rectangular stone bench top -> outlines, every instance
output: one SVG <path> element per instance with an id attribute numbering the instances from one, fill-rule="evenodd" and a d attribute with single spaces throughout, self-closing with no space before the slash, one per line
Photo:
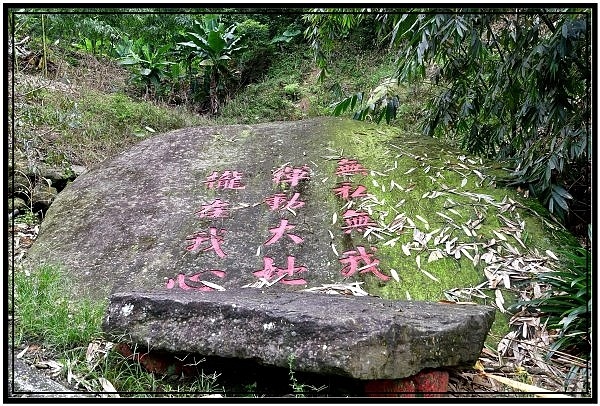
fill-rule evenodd
<path id="1" fill-rule="evenodd" d="M 154 350 L 256 360 L 263 364 L 285 367 L 293 356 L 295 370 L 338 375 L 367 380 L 382 379 L 397 379 L 410 376 L 426 368 L 472 366 L 478 358 L 495 315 L 495 308 L 478 305 L 463 305 L 429 302 L 388 300 L 372 296 L 352 296 L 305 292 L 266 293 L 255 288 L 206 292 L 171 292 L 163 293 L 129 292 L 112 294 L 102 329 L 115 336 L 126 336 L 129 342 Z"/>

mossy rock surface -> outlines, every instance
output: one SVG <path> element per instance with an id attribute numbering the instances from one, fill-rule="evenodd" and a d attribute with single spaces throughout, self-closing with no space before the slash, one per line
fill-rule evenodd
<path id="1" fill-rule="evenodd" d="M 348 293 L 359 288 L 383 298 L 435 301 L 444 300 L 474 301 L 506 308 L 514 298 L 507 290 L 518 288 L 518 281 L 555 266 L 554 256 L 562 231 L 531 209 L 532 203 L 511 190 L 496 186 L 495 176 L 503 173 L 497 164 L 483 162 L 431 138 L 404 134 L 396 128 L 336 118 L 321 118 L 293 122 L 188 128 L 154 136 L 79 177 L 58 195 L 42 223 L 40 235 L 28 254 L 30 267 L 45 263 L 61 264 L 75 284 L 74 296 L 107 297 L 111 292 L 139 290 L 143 291 L 232 289 L 295 290 L 307 289 Z M 226 217 L 206 217 L 217 199 L 228 204 Z M 299 184 L 291 182 L 295 170 Z M 210 186 L 210 176 L 216 174 L 215 182 Z M 279 204 L 270 199 L 279 195 Z"/>

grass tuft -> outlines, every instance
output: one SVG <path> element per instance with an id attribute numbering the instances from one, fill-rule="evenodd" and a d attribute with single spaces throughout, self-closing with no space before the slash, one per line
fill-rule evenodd
<path id="1" fill-rule="evenodd" d="M 57 266 L 43 266 L 33 272 L 29 273 L 18 271 L 14 271 L 14 294 L 13 298 L 15 309 L 15 346 L 26 340 L 34 340 L 56 350 L 63 350 L 87 344 L 101 334 L 101 321 L 106 308 L 106 303 L 83 300 L 77 303 L 69 302 L 69 285 L 68 280 Z"/>

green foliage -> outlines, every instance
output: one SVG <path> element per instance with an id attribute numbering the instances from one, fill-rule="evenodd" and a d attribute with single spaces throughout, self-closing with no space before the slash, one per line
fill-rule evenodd
<path id="1" fill-rule="evenodd" d="M 364 92 L 357 93 L 335 104 L 333 110 L 333 115 L 338 116 L 349 110 L 359 109 L 353 114 L 353 119 L 362 120 L 368 119 L 380 123 L 383 117 L 388 124 L 396 117 L 400 104 L 400 97 L 398 93 L 398 87 L 397 80 L 393 78 L 388 78 L 374 89 L 366 102 L 363 100 Z"/>
<path id="2" fill-rule="evenodd" d="M 301 112 L 285 91 L 286 84 L 298 84 L 298 92 L 302 90 L 302 73 L 310 70 L 310 59 L 302 51 L 301 46 L 289 45 L 293 51 L 274 60 L 272 65 L 268 68 L 260 82 L 247 85 L 238 93 L 236 97 L 227 103 L 222 109 L 220 122 L 227 123 L 241 123 L 246 124 L 287 119 L 294 120 L 301 118 Z"/>
<path id="3" fill-rule="evenodd" d="M 574 246 L 564 250 L 561 253 L 565 260 L 565 265 L 562 270 L 544 273 L 538 276 L 540 282 L 548 285 L 552 288 L 541 298 L 517 304 L 533 311 L 538 311 L 542 313 L 542 321 L 547 323 L 548 330 L 554 329 L 559 331 L 558 336 L 550 348 L 549 357 L 556 351 L 565 351 L 578 355 L 587 356 L 591 351 L 592 287 L 591 252 L 582 247 Z"/>
<path id="4" fill-rule="evenodd" d="M 321 70 L 319 76 L 320 81 L 324 80 L 328 73 L 327 62 L 334 47 L 337 40 L 348 36 L 352 29 L 356 28 L 364 18 L 364 14 L 349 14 L 348 11 L 359 11 L 359 9 L 328 9 L 333 14 L 325 14 L 323 9 L 313 9 L 311 14 L 306 14 L 302 17 L 304 21 L 308 26 L 304 32 L 304 36 L 308 40 L 315 57 L 315 62 Z"/>
<path id="5" fill-rule="evenodd" d="M 280 35 L 274 38 L 270 41 L 271 44 L 282 43 L 288 43 L 301 33 L 301 30 L 297 29 L 289 30 L 290 29 L 286 30 Z"/>
<path id="6" fill-rule="evenodd" d="M 79 41 L 72 44 L 76 49 L 96 55 L 108 55 L 113 49 L 112 43 L 120 39 L 122 35 L 119 30 L 99 18 L 101 16 L 86 16 L 79 21 L 75 26 Z"/>
<path id="7" fill-rule="evenodd" d="M 293 99 L 293 100 L 297 99 L 300 94 L 300 87 L 298 83 L 291 83 L 284 86 L 284 90 L 285 94 Z"/>
<path id="8" fill-rule="evenodd" d="M 236 71 L 239 72 L 239 86 L 244 86 L 248 84 L 256 82 L 263 76 L 270 65 L 274 54 L 274 47 L 270 42 L 269 26 L 252 19 L 246 19 L 237 25 L 237 33 L 241 37 L 240 44 L 243 47 L 235 59 Z"/>
<path id="9" fill-rule="evenodd" d="M 26 212 L 15 217 L 14 221 L 17 223 L 24 223 L 28 225 L 35 225 L 40 223 L 40 219 L 30 210 L 26 211 Z"/>
<path id="10" fill-rule="evenodd" d="M 241 38 L 235 34 L 236 27 L 235 23 L 225 29 L 225 24 L 220 22 L 219 16 L 213 15 L 206 15 L 203 20 L 194 22 L 194 31 L 185 32 L 186 42 L 179 42 L 178 45 L 188 48 L 189 52 L 188 60 L 195 62 L 204 69 L 204 83 L 208 88 L 210 106 L 209 110 L 211 114 L 216 115 L 220 107 L 222 94 L 227 94 L 228 80 L 232 74 L 229 68 L 229 60 L 243 48 L 235 46 Z"/>
<path id="11" fill-rule="evenodd" d="M 423 76 L 426 67 L 432 62 L 440 68 L 436 81 L 444 87 L 430 104 L 424 132 L 431 135 L 442 129 L 453 132 L 467 150 L 486 156 L 512 159 L 514 163 L 514 184 L 528 184 L 531 192 L 539 196 L 552 212 L 563 218 L 568 210 L 568 201 L 573 198 L 564 187 L 572 184 L 571 172 L 580 173 L 589 163 L 591 143 L 588 138 L 591 123 L 589 89 L 590 62 L 587 48 L 589 44 L 585 13 L 561 14 L 545 13 L 540 10 L 540 14 L 439 14 L 431 16 L 411 15 L 404 20 L 412 26 L 401 34 L 408 44 L 398 69 L 399 77 Z"/>
<path id="12" fill-rule="evenodd" d="M 487 157 L 510 160 L 513 170 L 511 184 L 524 184 L 557 216 L 566 221 L 570 206 L 580 203 L 588 208 L 583 217 L 590 214 L 589 193 L 591 161 L 591 103 L 590 84 L 591 64 L 589 42 L 588 12 L 580 10 L 547 11 L 526 9 L 527 12 L 479 13 L 475 10 L 455 10 L 451 12 L 391 14 L 379 9 L 373 28 L 399 55 L 395 77 L 401 82 L 414 82 L 430 78 L 437 92 L 425 109 L 423 131 L 430 136 L 442 136 L 457 140 L 467 151 Z M 335 15 L 315 14 L 305 17 L 310 26 L 305 33 L 312 43 L 318 63 L 323 64 L 327 52 L 335 39 L 360 25 L 361 15 Z M 361 93 L 352 95 L 338 103 L 334 110 L 337 115 L 357 106 L 362 106 L 355 119 L 393 119 L 398 107 L 393 93 L 380 92 L 376 103 L 359 104 Z"/>
<path id="13" fill-rule="evenodd" d="M 294 368 L 295 358 L 292 354 L 288 358 L 288 364 L 289 372 L 290 386 L 296 398 L 304 398 L 307 394 L 312 393 L 317 393 L 327 388 L 325 386 L 321 386 L 317 388 L 311 385 L 301 383 L 296 379 L 295 374 L 293 368 Z"/>
<path id="14" fill-rule="evenodd" d="M 165 132 L 171 130 L 200 124 L 204 122 L 199 117 L 181 109 L 168 108 L 150 103 L 137 101 L 122 93 L 106 94 L 88 88 L 79 95 L 45 89 L 35 95 L 30 95 L 28 101 L 18 111 L 24 128 L 41 126 L 52 131 L 55 137 L 52 141 L 52 150 L 60 150 L 73 164 L 92 165 L 138 142 L 141 135 L 147 136 L 152 132 L 146 129 L 150 128 L 158 132 Z M 16 94 L 25 94 L 29 92 L 30 87 L 25 83 L 16 85 Z"/>
<path id="15" fill-rule="evenodd" d="M 101 322 L 107 303 L 84 300 L 77 303 L 69 301 L 69 284 L 67 278 L 57 266 L 43 266 L 30 274 L 20 271 L 13 271 L 14 283 L 13 297 L 15 312 L 15 336 L 18 344 L 22 341 L 33 339 L 53 348 L 64 349 L 79 345 L 86 345 L 101 333 Z"/>
<path id="16" fill-rule="evenodd" d="M 165 78 L 169 76 L 172 71 L 170 66 L 175 64 L 167 59 L 171 46 L 167 45 L 155 48 L 139 39 L 135 41 L 130 41 L 126 40 L 118 44 L 115 51 L 123 55 L 118 60 L 120 64 L 132 68 L 132 79 L 134 83 L 143 84 L 147 94 L 152 88 L 155 94 L 159 95 L 163 92 L 162 85 Z"/>

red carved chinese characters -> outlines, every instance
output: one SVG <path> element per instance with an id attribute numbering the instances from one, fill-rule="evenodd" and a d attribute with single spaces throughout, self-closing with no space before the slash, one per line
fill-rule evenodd
<path id="1" fill-rule="evenodd" d="M 295 209 L 303 207 L 305 204 L 305 202 L 300 200 L 299 199 L 300 194 L 296 192 L 288 202 L 287 197 L 284 193 L 278 193 L 273 195 L 266 198 L 265 201 L 271 211 L 283 209 Z"/>
<path id="2" fill-rule="evenodd" d="M 257 277 L 262 278 L 268 281 L 277 276 L 280 283 L 291 285 L 307 284 L 305 280 L 300 278 L 294 279 L 288 279 L 296 273 L 301 273 L 307 271 L 304 266 L 295 267 L 295 257 L 291 256 L 287 256 L 287 269 L 282 269 L 275 266 L 274 261 L 271 257 L 263 257 L 264 265 L 262 270 L 252 272 Z"/>
<path id="3" fill-rule="evenodd" d="M 287 230 L 293 229 L 296 225 L 288 225 L 288 219 L 281 219 L 280 224 L 278 227 L 270 229 L 268 230 L 274 235 L 270 239 L 265 242 L 264 245 L 271 245 L 277 241 L 285 234 Z M 299 244 L 303 242 L 303 238 L 293 234 L 288 233 L 287 235 L 295 244 Z"/>
<path id="4" fill-rule="evenodd" d="M 204 272 L 200 272 L 188 277 L 181 273 L 177 275 L 177 280 L 169 278 L 166 284 L 166 288 L 170 289 L 174 288 L 177 282 L 178 287 L 183 290 L 206 291 L 212 291 L 216 289 L 204 284 L 200 279 Z M 211 270 L 207 271 L 214 275 L 220 278 L 225 278 L 225 272 L 218 270 Z"/>
<path id="5" fill-rule="evenodd" d="M 204 183 L 208 189 L 232 189 L 236 190 L 241 189 L 245 189 L 245 186 L 241 182 L 243 175 L 242 173 L 235 171 L 226 170 L 221 174 L 215 171 L 210 175 L 209 175 Z"/>
<path id="6" fill-rule="evenodd" d="M 195 213 L 201 218 L 222 218 L 228 216 L 228 206 L 229 206 L 228 202 L 224 202 L 219 199 L 215 199 L 213 202 L 202 206 L 200 210 Z"/>
<path id="7" fill-rule="evenodd" d="M 201 250 L 204 251 L 214 250 L 219 257 L 224 258 L 226 255 L 222 250 L 220 245 L 223 241 L 224 237 L 221 234 L 226 231 L 222 229 L 218 230 L 213 227 L 211 227 L 208 234 L 204 232 L 197 233 L 192 236 L 187 238 L 188 240 L 192 240 L 192 244 L 185 248 L 189 251 L 194 251 L 200 249 L 202 244 L 208 241 L 210 242 L 209 246 Z"/>
<path id="8" fill-rule="evenodd" d="M 345 265 L 341 272 L 344 277 L 349 277 L 357 272 L 362 273 L 372 272 L 379 278 L 384 281 L 388 281 L 389 277 L 381 273 L 377 267 L 379 264 L 379 260 L 374 257 L 373 253 L 366 252 L 365 247 L 359 246 L 354 250 L 343 252 L 343 257 L 339 260 L 341 264 Z M 371 248 L 374 253 L 377 248 Z M 358 266 L 364 263 L 364 266 L 360 267 Z"/>
<path id="9" fill-rule="evenodd" d="M 306 165 L 300 167 L 295 167 L 285 166 L 284 168 L 280 169 L 273 174 L 273 183 L 289 183 L 293 187 L 297 185 L 300 181 L 304 180 L 308 180 L 310 177 L 310 168 Z"/>
<path id="10" fill-rule="evenodd" d="M 367 171 L 358 161 L 353 159 L 351 160 L 346 158 L 342 158 L 338 163 L 338 166 L 336 170 L 336 175 L 340 176 L 341 175 L 351 175 L 358 174 L 367 175 Z"/>
<path id="11" fill-rule="evenodd" d="M 344 200 L 348 200 L 352 198 L 366 197 L 366 187 L 359 185 L 353 190 L 352 189 L 353 185 L 349 182 L 344 182 L 339 185 L 334 191 L 335 195 L 340 197 Z"/>
<path id="12" fill-rule="evenodd" d="M 373 222 L 367 213 L 354 210 L 350 209 L 343 213 L 343 217 L 346 225 L 342 227 L 345 233 L 351 233 L 352 230 L 356 230 L 362 233 L 368 226 L 376 226 L 376 223 Z"/>

